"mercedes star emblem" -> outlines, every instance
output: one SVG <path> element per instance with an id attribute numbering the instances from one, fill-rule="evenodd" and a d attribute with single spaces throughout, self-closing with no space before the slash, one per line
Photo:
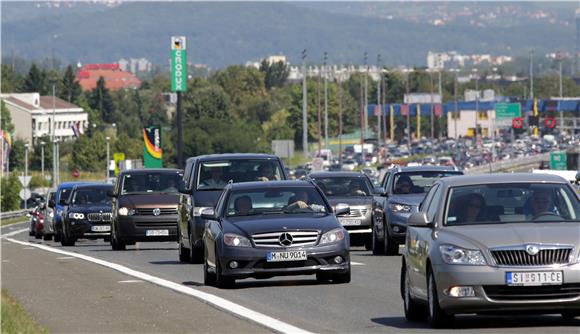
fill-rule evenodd
<path id="1" fill-rule="evenodd" d="M 154 210 L 153 208 L 153 215 L 155 216 L 159 216 L 161 212 L 159 208 L 155 208 Z"/>
<path id="2" fill-rule="evenodd" d="M 287 233 L 282 233 L 279 238 L 279 243 L 283 246 L 287 247 L 293 244 L 293 238 L 291 234 Z"/>
<path id="3" fill-rule="evenodd" d="M 540 250 L 538 246 L 530 244 L 526 246 L 526 252 L 530 255 L 534 256 L 538 254 Z"/>

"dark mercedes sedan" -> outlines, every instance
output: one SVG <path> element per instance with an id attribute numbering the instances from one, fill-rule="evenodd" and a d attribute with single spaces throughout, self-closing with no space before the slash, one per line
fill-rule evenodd
<path id="1" fill-rule="evenodd" d="M 112 185 L 102 184 L 84 184 L 82 185 L 76 185 L 73 189 L 68 200 L 62 199 L 60 204 L 67 205 L 63 213 L 62 233 L 60 241 L 63 246 L 74 246 L 77 239 L 81 238 L 92 239 L 102 238 L 106 240 L 110 237 L 111 226 L 110 224 L 112 212 L 111 200 L 106 194 L 112 189 Z"/>
<path id="2" fill-rule="evenodd" d="M 337 215 L 348 214 L 350 208 L 345 204 L 338 204 L 334 211 L 321 192 L 312 182 L 302 181 L 273 181 L 265 182 L 234 183 L 226 186 L 219 199 L 216 207 L 205 209 L 201 214 L 202 218 L 208 220 L 204 235 L 204 281 L 206 285 L 215 285 L 221 288 L 233 287 L 236 279 L 253 278 L 269 278 L 275 276 L 316 274 L 317 281 L 331 280 L 335 283 L 349 283 L 351 278 L 349 250 L 349 237 L 347 232 L 338 221 Z"/>

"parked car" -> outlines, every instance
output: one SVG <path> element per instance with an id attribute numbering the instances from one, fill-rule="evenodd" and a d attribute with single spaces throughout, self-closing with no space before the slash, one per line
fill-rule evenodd
<path id="1" fill-rule="evenodd" d="M 432 327 L 449 326 L 455 314 L 493 312 L 504 314 L 509 312 L 560 313 L 567 319 L 580 315 L 580 199 L 568 182 L 558 176 L 533 174 L 496 174 L 488 175 L 445 178 L 433 184 L 419 211 L 412 214 L 409 220 L 401 274 L 401 288 L 406 318 L 412 321 L 427 318 Z"/>
<path id="2" fill-rule="evenodd" d="M 316 274 L 317 280 L 322 281 L 331 280 L 336 283 L 348 283 L 351 279 L 348 233 L 339 222 L 336 216 L 349 213 L 348 205 L 337 205 L 334 211 L 321 192 L 312 182 L 302 181 L 274 181 L 265 183 L 261 182 L 235 183 L 226 186 L 215 207 L 203 210 L 200 216 L 209 222 L 204 234 L 204 281 L 206 285 L 215 285 L 221 288 L 233 287 L 236 279 L 251 277 L 260 279 L 283 275 L 299 275 Z"/>
<path id="3" fill-rule="evenodd" d="M 188 158 L 184 173 L 180 200 L 178 212 L 179 258 L 181 262 L 188 262 L 201 263 L 203 259 L 203 235 L 206 222 L 201 216 L 201 212 L 207 208 L 214 208 L 221 193 L 228 183 L 244 182 L 260 180 L 283 180 L 287 179 L 282 161 L 277 156 L 261 154 L 216 154 Z M 298 169 L 295 174 L 298 178 Z"/>
<path id="4" fill-rule="evenodd" d="M 121 172 L 118 176 L 115 188 L 109 194 L 112 198 L 112 204 L 113 210 L 111 244 L 113 250 L 125 250 L 127 245 L 133 245 L 138 241 L 142 242 L 165 241 L 178 241 L 177 227 L 179 195 L 179 188 L 183 175 L 183 171 L 178 169 L 133 169 Z"/>
<path id="5" fill-rule="evenodd" d="M 350 237 L 351 245 L 364 245 L 368 251 L 372 249 L 372 226 L 375 224 L 382 224 L 382 220 L 384 215 L 382 205 L 381 191 L 374 188 L 372 183 L 367 175 L 359 172 L 317 172 L 309 174 L 309 177 L 322 191 L 327 198 L 330 204 L 334 207 L 340 203 L 344 203 L 350 205 L 350 214 L 339 217 L 339 221 L 349 233 Z"/>
<path id="6" fill-rule="evenodd" d="M 66 205 L 63 214 L 61 241 L 62 246 L 74 246 L 77 240 L 83 238 L 95 240 L 101 238 L 107 241 L 110 239 L 112 208 L 111 198 L 106 194 L 114 187 L 109 184 L 82 184 L 74 186 L 68 200 L 61 199 L 61 204 Z"/>
<path id="7" fill-rule="evenodd" d="M 54 202 L 49 201 L 49 207 L 53 209 L 54 212 L 53 223 L 52 223 L 54 231 L 54 242 L 61 242 L 62 230 L 63 212 L 66 207 L 66 203 L 67 203 L 71 192 L 74 186 L 78 184 L 82 184 L 87 182 L 66 182 L 60 184 L 57 188 L 56 192 L 56 196 Z"/>
<path id="8" fill-rule="evenodd" d="M 384 208 L 385 216 L 383 220 L 384 224 L 376 224 L 373 229 L 374 246 L 373 253 L 378 254 L 397 255 L 400 244 L 404 243 L 406 231 L 407 220 L 411 213 L 416 212 L 419 205 L 434 182 L 444 177 L 454 176 L 464 174 L 462 172 L 453 167 L 435 166 L 420 166 L 418 167 L 396 167 L 391 169 L 386 173 L 382 183 L 384 190 L 382 207 Z"/>
<path id="9" fill-rule="evenodd" d="M 41 211 L 44 217 L 43 232 L 42 231 L 43 240 L 47 241 L 52 239 L 54 235 L 54 224 L 53 226 L 54 210 L 48 205 L 44 205 L 44 207 Z M 47 195 L 47 202 L 49 203 L 55 200 L 56 196 L 56 189 L 51 189 Z"/>

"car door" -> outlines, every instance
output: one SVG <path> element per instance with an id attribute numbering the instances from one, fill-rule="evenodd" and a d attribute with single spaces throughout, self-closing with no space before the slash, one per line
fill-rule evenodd
<path id="1" fill-rule="evenodd" d="M 216 205 L 215 210 L 215 214 L 218 219 L 216 220 L 208 220 L 204 232 L 204 242 L 206 247 L 207 253 L 207 261 L 210 266 L 215 266 L 216 261 L 216 257 L 220 256 L 216 252 L 216 243 L 220 238 L 223 231 L 222 220 L 220 219 L 224 214 L 224 198 L 226 198 L 228 192 L 226 189 L 220 196 Z"/>
<path id="2" fill-rule="evenodd" d="M 188 240 L 189 237 L 188 232 L 188 224 L 190 219 L 190 215 L 192 207 L 191 181 L 193 177 L 193 172 L 196 160 L 189 160 L 184 171 L 183 178 L 183 187 L 189 190 L 189 192 L 185 194 L 181 193 L 179 203 L 179 211 L 178 226 L 179 240 Z M 188 244 L 184 242 L 183 244 Z"/>

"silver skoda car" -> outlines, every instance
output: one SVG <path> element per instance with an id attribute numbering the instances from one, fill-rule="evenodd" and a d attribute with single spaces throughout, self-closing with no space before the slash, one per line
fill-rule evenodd
<path id="1" fill-rule="evenodd" d="M 454 314 L 464 313 L 509 312 L 559 313 L 566 318 L 580 317 L 580 199 L 568 182 L 557 176 L 533 174 L 496 174 L 481 176 L 465 176 L 444 178 L 434 184 L 417 212 L 409 217 L 401 275 L 401 292 L 404 302 L 406 318 L 411 321 L 427 319 L 432 327 L 450 326 Z"/>

